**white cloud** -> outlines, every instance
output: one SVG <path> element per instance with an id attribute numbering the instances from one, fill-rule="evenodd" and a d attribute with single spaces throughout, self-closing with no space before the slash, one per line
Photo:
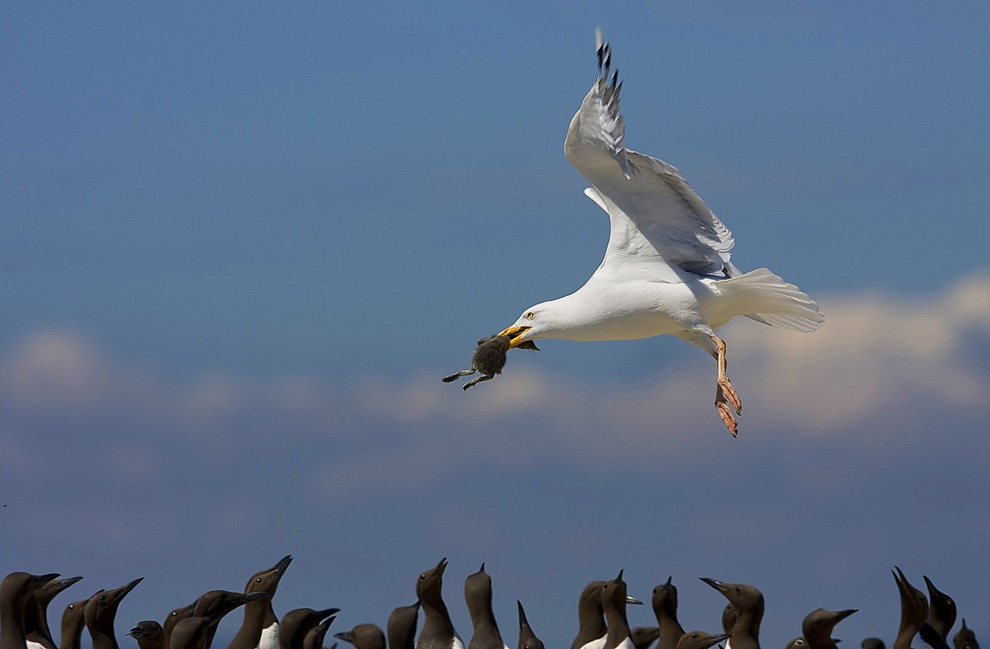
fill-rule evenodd
<path id="1" fill-rule="evenodd" d="M 623 384 L 596 385 L 594 377 L 558 376 L 509 368 L 505 375 L 465 392 L 424 373 L 398 380 L 374 377 L 338 385 L 318 377 L 294 376 L 258 381 L 212 372 L 176 384 L 114 364 L 92 343 L 77 332 L 47 329 L 30 334 L 14 344 L 0 363 L 0 403 L 11 403 L 23 413 L 0 424 L 5 444 L 22 461 L 50 461 L 51 449 L 32 437 L 54 411 L 85 409 L 90 428 L 109 431 L 78 445 L 97 456 L 93 461 L 109 467 L 125 463 L 131 481 L 159 476 L 163 462 L 162 436 L 216 462 L 232 449 L 246 444 L 291 446 L 306 437 L 321 437 L 340 445 L 333 457 L 312 459 L 326 466 L 310 478 L 318 488 L 354 488 L 432 478 L 482 457 L 507 465 L 536 458 L 559 459 L 590 465 L 640 466 L 681 461 L 728 437 L 713 408 L 715 366 L 701 354 L 652 378 Z M 986 359 L 972 359 L 971 352 L 990 340 L 990 276 L 965 277 L 941 295 L 897 298 L 877 293 L 822 299 L 829 321 L 817 334 L 797 334 L 743 322 L 728 329 L 729 371 L 745 403 L 739 443 L 775 436 L 843 436 L 870 444 L 888 435 L 903 433 L 904 422 L 934 406 L 976 419 L 990 385 Z M 62 465 L 69 467 L 80 458 L 67 456 Z"/>
<path id="2" fill-rule="evenodd" d="M 101 352 L 77 332 L 61 329 L 42 329 L 22 338 L 0 362 L 0 388 L 4 396 L 21 405 L 76 408 L 92 405 L 104 396 L 108 382 L 106 363 Z"/>

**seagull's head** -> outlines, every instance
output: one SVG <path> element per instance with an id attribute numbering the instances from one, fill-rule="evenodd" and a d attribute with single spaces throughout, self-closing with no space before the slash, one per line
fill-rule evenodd
<path id="1" fill-rule="evenodd" d="M 556 320 L 553 302 L 545 302 L 531 307 L 523 312 L 514 324 L 501 331 L 498 335 L 510 337 L 510 349 L 517 347 L 525 342 L 548 337 L 552 337 L 556 328 L 555 324 Z"/>

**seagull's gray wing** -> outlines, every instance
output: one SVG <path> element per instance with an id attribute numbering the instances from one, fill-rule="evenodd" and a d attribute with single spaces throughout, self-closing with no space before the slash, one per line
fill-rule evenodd
<path id="1" fill-rule="evenodd" d="M 659 159 L 624 148 L 624 121 L 619 109 L 620 84 L 617 71 L 611 72 L 611 54 L 609 46 L 601 42 L 600 33 L 596 33 L 598 40 L 599 75 L 571 122 L 564 147 L 566 157 L 593 186 L 587 194 L 608 212 L 612 224 L 604 264 L 653 260 L 700 274 L 736 274 L 729 260 L 734 242 L 731 233 L 687 183 L 675 167 Z"/>

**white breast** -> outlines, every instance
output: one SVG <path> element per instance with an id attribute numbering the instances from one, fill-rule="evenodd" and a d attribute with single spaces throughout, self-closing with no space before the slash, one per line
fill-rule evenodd
<path id="1" fill-rule="evenodd" d="M 26 641 L 27 649 L 44 649 L 43 645 L 39 643 L 31 641 Z"/>
<path id="2" fill-rule="evenodd" d="M 262 630 L 257 649 L 279 649 L 278 634 L 278 630 L 279 626 L 277 622 Z"/>
<path id="3" fill-rule="evenodd" d="M 607 636 L 602 636 L 602 637 L 584 644 L 580 649 L 602 649 L 605 644 Z"/>

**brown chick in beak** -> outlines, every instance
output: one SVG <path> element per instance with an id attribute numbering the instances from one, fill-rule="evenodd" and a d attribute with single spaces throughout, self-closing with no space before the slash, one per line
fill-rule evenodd
<path id="1" fill-rule="evenodd" d="M 479 340 L 472 359 L 472 367 L 443 378 L 443 382 L 451 382 L 463 376 L 468 376 L 479 371 L 483 376 L 476 377 L 467 382 L 462 388 L 466 390 L 480 382 L 490 380 L 504 368 L 511 340 L 510 336 L 500 334 Z M 530 340 L 517 345 L 521 349 L 539 351 L 537 346 Z"/>

